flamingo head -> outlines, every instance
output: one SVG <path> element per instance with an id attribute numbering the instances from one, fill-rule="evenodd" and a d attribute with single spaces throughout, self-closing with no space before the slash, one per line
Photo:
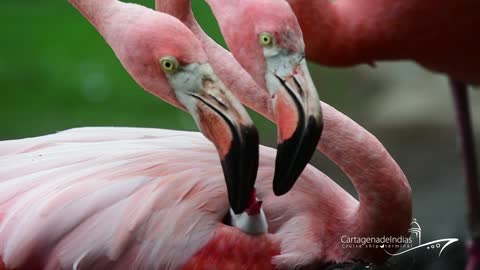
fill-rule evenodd
<path id="1" fill-rule="evenodd" d="M 114 41 L 107 39 L 124 66 L 136 81 L 140 85 L 148 91 L 170 103 L 186 110 L 192 115 L 202 133 L 216 146 L 220 157 L 227 186 L 230 205 L 236 214 L 243 212 L 248 206 L 255 182 L 258 165 L 258 149 L 259 141 L 257 131 L 251 119 L 241 104 L 218 78 L 207 61 L 207 57 L 200 43 L 191 31 L 178 20 L 168 15 L 152 11 L 143 13 L 123 27 L 122 32 L 117 33 Z"/>
<path id="2" fill-rule="evenodd" d="M 261 87 L 271 95 L 278 129 L 278 148 L 273 185 L 275 195 L 282 195 L 290 190 L 313 154 L 320 138 L 323 126 L 320 103 L 316 89 L 310 76 L 304 55 L 305 47 L 301 30 L 294 14 L 286 1 L 270 0 L 234 0 L 222 2 L 222 5 L 213 8 L 226 42 L 234 56 Z"/>

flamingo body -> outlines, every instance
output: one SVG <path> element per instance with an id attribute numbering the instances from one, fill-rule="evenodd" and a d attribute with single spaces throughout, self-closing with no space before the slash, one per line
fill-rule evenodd
<path id="1" fill-rule="evenodd" d="M 445 73 L 456 79 L 475 84 L 480 84 L 480 36 L 475 32 L 480 26 L 480 17 L 477 12 L 480 8 L 480 2 L 473 0 L 447 1 L 449 0 L 429 1 L 408 0 L 404 1 L 386 0 L 365 0 L 361 1 L 343 0 L 332 1 L 326 0 L 288 0 L 300 23 L 305 39 L 307 58 L 322 64 L 333 66 L 347 66 L 359 64 L 370 63 L 381 60 L 413 60 L 430 69 L 438 72 Z"/>
<path id="2" fill-rule="evenodd" d="M 229 208 L 222 171 L 215 148 L 200 133 L 150 129 L 120 128 L 80 128 L 42 137 L 0 142 L 0 255 L 6 269 L 79 269 L 203 269 L 237 269 L 241 265 L 249 269 L 290 269 L 319 262 L 346 261 L 357 256 L 358 250 L 343 249 L 339 240 L 342 235 L 358 235 L 351 221 L 359 204 L 354 198 L 326 176 L 311 166 L 307 166 L 296 186 L 284 197 L 276 197 L 271 190 L 276 150 L 261 146 L 258 178 L 256 187 L 258 198 L 264 201 L 263 207 L 269 224 L 269 233 L 256 237 L 221 223 Z"/>

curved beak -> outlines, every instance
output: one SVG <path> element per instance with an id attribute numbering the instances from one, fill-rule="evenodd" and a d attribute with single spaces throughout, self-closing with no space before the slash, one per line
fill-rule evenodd
<path id="1" fill-rule="evenodd" d="M 194 118 L 198 126 L 202 132 L 209 140 L 213 142 L 217 149 L 220 157 L 228 192 L 228 196 L 231 208 L 237 214 L 241 213 L 247 208 L 253 192 L 257 173 L 259 156 L 259 139 L 257 130 L 247 112 L 241 104 L 216 76 L 211 68 L 206 64 L 202 64 L 208 66 L 198 67 L 199 79 L 196 90 L 188 91 L 182 99 L 187 108 Z"/>
<path id="2" fill-rule="evenodd" d="M 285 194 L 290 190 L 310 160 L 320 139 L 323 125 L 320 103 L 317 92 L 310 75 L 303 55 L 294 54 L 292 55 L 279 55 L 277 60 L 268 64 L 270 74 L 267 74 L 267 86 L 273 94 L 273 106 L 278 129 L 278 146 L 273 184 L 274 193 L 278 196 Z"/>

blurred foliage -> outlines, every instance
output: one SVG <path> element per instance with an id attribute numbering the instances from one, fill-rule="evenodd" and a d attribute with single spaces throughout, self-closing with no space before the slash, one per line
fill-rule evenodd
<path id="1" fill-rule="evenodd" d="M 2 2 L 0 10 L 0 33 L 3 38 L 0 44 L 0 83 L 1 87 L 0 112 L 1 118 L 0 139 L 10 139 L 42 135 L 74 127 L 89 126 L 127 126 L 193 130 L 197 129 L 190 115 L 156 98 L 139 87 L 124 69 L 104 40 L 82 15 L 66 1 L 45 0 L 40 2 L 34 1 Z M 205 1 L 192 1 L 192 7 L 197 19 L 207 33 L 221 45 L 226 47 L 215 19 Z M 320 71 L 319 67 L 314 66 L 312 72 L 316 81 L 321 79 L 323 88 L 345 88 L 346 80 L 336 80 L 335 72 L 322 70 L 322 76 L 318 75 Z M 262 117 L 251 111 L 251 115 L 260 131 L 263 144 L 274 140 L 276 133 L 274 126 Z M 345 92 L 333 91 L 319 94 L 335 105 L 345 101 Z M 154 0 L 134 2 L 153 8 Z"/>
<path id="2" fill-rule="evenodd" d="M 8 39 L 2 52 L 10 52 L 2 57 L 1 63 L 2 71 L 1 80 L 7 96 L 2 101 L 2 115 L 6 115 L 6 125 L 0 132 L 2 138 L 19 137 L 47 133 L 71 127 L 90 125 L 139 125 L 144 126 L 163 125 L 167 126 L 177 117 L 177 122 L 189 127 L 188 120 L 182 121 L 182 115 L 167 106 L 159 105 L 159 101 L 150 97 L 146 92 L 138 91 L 138 87 L 126 73 L 109 48 L 92 27 L 66 2 L 51 2 L 44 3 L 8 4 L 9 8 L 3 8 L 1 16 L 3 25 L 8 24 L 6 28 Z M 166 114 L 169 117 L 159 117 Z"/>
<path id="3" fill-rule="evenodd" d="M 0 44 L 0 81 L 2 92 L 0 103 L 1 126 L 0 131 L 0 139 L 9 139 L 46 134 L 73 127 L 88 126 L 126 126 L 151 127 L 190 130 L 197 130 L 191 116 L 142 90 L 126 72 L 109 47 L 91 25 L 66 1 L 51 1 L 40 1 L 2 2 L 0 12 L 0 33 L 3 38 Z M 193 1 L 193 6 L 197 18 L 214 39 L 224 45 L 218 26 L 207 5 L 202 1 Z M 153 1 L 136 1 L 141 4 L 153 7 Z M 272 125 L 263 120 L 262 126 L 269 125 L 270 133 L 274 132 Z M 256 122 L 260 121 L 256 115 Z"/>

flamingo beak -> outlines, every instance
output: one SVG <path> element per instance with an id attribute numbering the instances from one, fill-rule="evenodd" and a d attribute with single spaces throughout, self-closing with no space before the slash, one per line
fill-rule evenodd
<path id="1" fill-rule="evenodd" d="M 202 132 L 216 147 L 220 157 L 228 192 L 228 196 L 231 208 L 237 214 L 244 212 L 247 208 L 253 192 L 257 173 L 259 156 L 259 139 L 257 130 L 248 114 L 242 105 L 215 75 L 211 68 L 207 68 L 203 75 L 200 76 L 197 90 L 188 92 L 187 95 L 190 99 L 187 103 L 191 106 L 186 106 L 194 118 L 198 126 Z"/>
<path id="2" fill-rule="evenodd" d="M 310 75 L 305 60 L 303 56 L 293 55 L 296 57 L 288 56 L 282 56 L 301 60 L 290 60 L 280 61 L 281 65 L 274 69 L 270 66 L 271 75 L 267 75 L 267 87 L 270 89 L 274 87 L 273 91 L 273 104 L 276 120 L 278 127 L 278 147 L 273 184 L 273 191 L 278 196 L 285 194 L 290 190 L 310 160 L 320 139 L 323 125 L 320 103 L 317 92 Z"/>

